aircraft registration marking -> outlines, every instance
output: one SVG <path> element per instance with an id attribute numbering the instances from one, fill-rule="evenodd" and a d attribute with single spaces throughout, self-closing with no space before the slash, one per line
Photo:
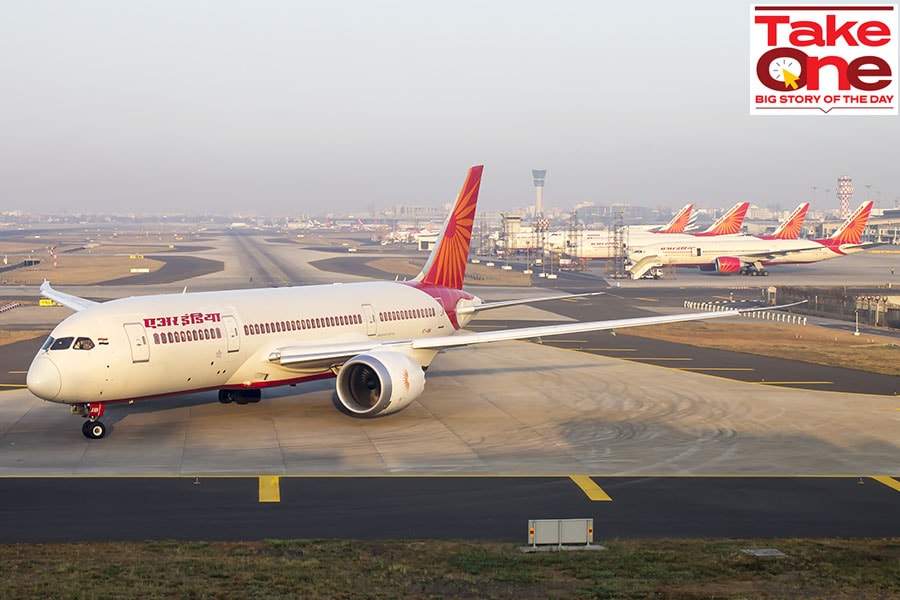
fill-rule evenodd
<path id="1" fill-rule="evenodd" d="M 588 497 L 591 501 L 612 501 L 612 498 L 588 476 L 582 475 L 573 475 L 569 477 Z"/>
<path id="2" fill-rule="evenodd" d="M 874 476 L 873 479 L 899 492 L 900 492 L 900 481 L 888 476 Z"/>
<path id="3" fill-rule="evenodd" d="M 278 476 L 259 476 L 259 503 L 280 502 L 280 485 Z"/>

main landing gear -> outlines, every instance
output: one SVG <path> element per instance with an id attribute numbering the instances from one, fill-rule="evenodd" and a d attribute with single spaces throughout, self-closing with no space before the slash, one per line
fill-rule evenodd
<path id="1" fill-rule="evenodd" d="M 88 419 L 82 426 L 82 432 L 85 437 L 89 439 L 102 439 L 106 434 L 107 427 L 98 419 L 105 413 L 105 405 L 101 403 L 87 403 L 85 404 L 73 405 L 71 409 L 73 414 L 79 414 Z"/>
<path id="2" fill-rule="evenodd" d="M 218 398 L 220 403 L 227 404 L 233 402 L 240 404 L 255 403 L 261 400 L 261 389 L 224 389 L 218 391 Z"/>

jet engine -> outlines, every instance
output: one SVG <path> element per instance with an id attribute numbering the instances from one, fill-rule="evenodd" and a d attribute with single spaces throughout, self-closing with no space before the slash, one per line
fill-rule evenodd
<path id="1" fill-rule="evenodd" d="M 378 352 L 370 354 L 362 354 L 354 357 L 344 363 L 338 372 L 336 382 L 336 392 L 339 400 L 344 408 L 356 416 L 369 417 L 391 414 L 404 408 L 424 392 L 425 378 L 422 366 L 407 355 L 397 352 Z"/>
<path id="2" fill-rule="evenodd" d="M 715 270 L 719 273 L 733 273 L 740 272 L 741 268 L 741 259 L 734 257 L 717 257 L 715 263 Z"/>

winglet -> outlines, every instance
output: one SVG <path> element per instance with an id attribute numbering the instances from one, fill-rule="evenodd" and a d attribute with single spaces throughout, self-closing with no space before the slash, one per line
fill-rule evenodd
<path id="1" fill-rule="evenodd" d="M 462 289 L 470 245 L 476 207 L 482 175 L 483 165 L 471 167 L 454 207 L 447 218 L 439 235 L 436 245 L 419 275 L 414 279 L 418 282 L 455 289 Z"/>
<path id="2" fill-rule="evenodd" d="M 693 206 L 692 204 L 687 204 L 675 215 L 671 221 L 661 228 L 654 230 L 655 233 L 684 233 L 690 219 Z"/>
<path id="3" fill-rule="evenodd" d="M 749 202 L 743 202 L 735 205 L 706 230 L 694 235 L 703 236 L 729 235 L 739 233 L 750 204 Z"/>
<path id="4" fill-rule="evenodd" d="M 799 239 L 803 223 L 807 214 L 810 204 L 806 202 L 798 206 L 785 221 L 780 224 L 770 237 L 770 239 L 792 240 Z"/>
<path id="5" fill-rule="evenodd" d="M 51 286 L 49 281 L 45 279 L 39 288 L 41 295 L 52 300 L 61 305 L 76 311 L 84 310 L 98 304 L 99 303 L 93 301 L 54 290 Z"/>
<path id="6" fill-rule="evenodd" d="M 860 205 L 857 209 L 827 240 L 841 245 L 848 244 L 860 244 L 874 201 L 867 201 Z"/>

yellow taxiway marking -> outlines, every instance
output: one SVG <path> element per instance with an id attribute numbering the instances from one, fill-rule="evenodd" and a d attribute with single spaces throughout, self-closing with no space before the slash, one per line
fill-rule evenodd
<path id="1" fill-rule="evenodd" d="M 7 373 L 12 374 L 27 374 L 28 371 L 20 370 L 22 371 L 10 371 Z"/>
<path id="2" fill-rule="evenodd" d="M 259 502 L 280 502 L 280 493 L 279 476 L 259 476 Z"/>
<path id="3" fill-rule="evenodd" d="M 655 298 L 636 297 L 635 300 L 638 300 L 650 302 L 657 302 L 660 300 Z"/>
<path id="4" fill-rule="evenodd" d="M 620 352 L 634 352 L 638 350 L 634 348 L 585 348 L 582 350 L 589 351 L 599 351 Z"/>
<path id="5" fill-rule="evenodd" d="M 640 360 L 649 361 L 690 361 L 694 359 L 687 357 L 627 357 L 627 360 L 640 361 Z"/>
<path id="6" fill-rule="evenodd" d="M 833 385 L 833 382 L 827 381 L 761 381 L 759 382 L 747 382 L 750 383 L 754 383 L 760 385 L 829 385 Z"/>
<path id="7" fill-rule="evenodd" d="M 27 387 L 24 385 L 26 384 L 4 384 L 0 383 L 0 387 L 21 388 Z"/>
<path id="8" fill-rule="evenodd" d="M 562 339 L 549 338 L 545 343 L 553 342 L 558 343 L 587 343 L 587 340 Z"/>
<path id="9" fill-rule="evenodd" d="M 589 476 L 579 475 L 573 475 L 569 477 L 588 497 L 592 501 L 612 501 L 612 498 L 595 483 Z"/>
<path id="10" fill-rule="evenodd" d="M 750 368 L 729 368 L 719 367 L 721 368 L 713 367 L 683 367 L 678 370 L 691 371 L 752 371 L 756 369 Z"/>
<path id="11" fill-rule="evenodd" d="M 899 492 L 900 492 L 900 481 L 888 476 L 874 476 L 873 479 Z"/>

